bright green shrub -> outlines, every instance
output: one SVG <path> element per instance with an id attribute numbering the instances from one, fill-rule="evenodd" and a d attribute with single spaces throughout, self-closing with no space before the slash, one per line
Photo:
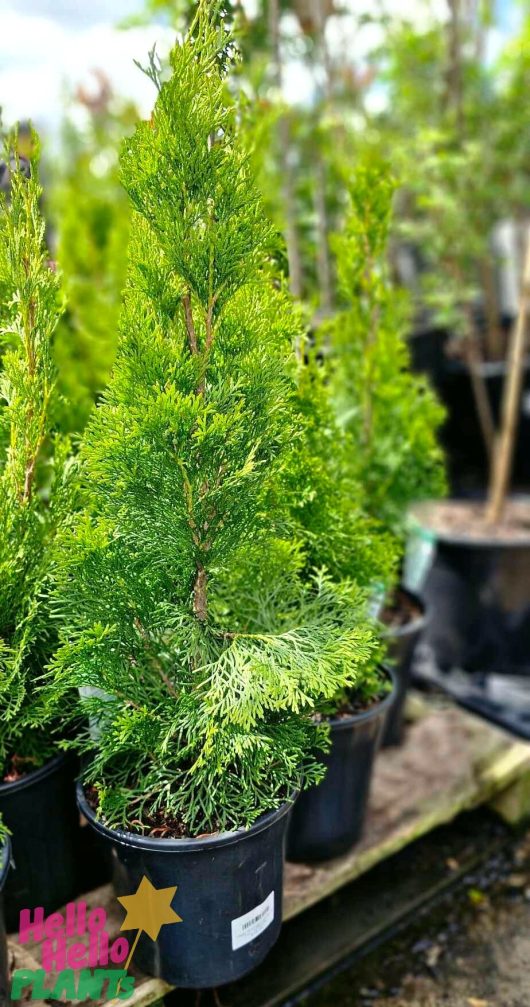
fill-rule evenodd
<path id="1" fill-rule="evenodd" d="M 310 714 L 361 676 L 375 644 L 363 614 L 364 598 L 355 585 L 307 567 L 305 543 L 291 512 L 293 456 L 305 449 L 292 346 L 299 337 L 298 319 L 278 279 L 272 254 L 276 242 L 250 174 L 249 157 L 238 141 L 235 110 L 228 102 L 223 76 L 232 48 L 224 30 L 209 19 L 204 2 L 189 33 L 171 54 L 172 79 L 161 85 L 151 121 L 141 123 L 122 151 L 122 176 L 133 205 L 129 268 L 115 369 L 103 401 L 90 418 L 81 459 L 86 506 L 65 537 L 58 573 L 57 610 L 64 623 L 63 644 L 54 663 L 51 702 L 73 685 L 97 690 L 82 706 L 98 729 L 96 741 L 86 734 L 80 746 L 93 756 L 85 777 L 97 788 L 100 812 L 109 824 L 149 830 L 158 812 L 193 834 L 249 824 L 261 813 L 285 800 L 303 775 L 309 783 L 322 775 L 312 752 L 321 735 Z"/>
<path id="2" fill-rule="evenodd" d="M 73 433 L 82 432 L 95 401 L 106 386 L 116 352 L 117 330 L 122 290 L 125 282 L 130 211 L 127 199 L 119 180 L 118 154 L 121 141 L 137 120 L 133 106 L 124 106 L 115 110 L 112 104 L 103 101 L 101 107 L 91 111 L 87 129 L 81 133 L 68 123 L 64 135 L 60 162 L 52 176 L 55 182 L 49 189 L 52 220 L 57 234 L 56 257 L 62 273 L 67 300 L 67 308 L 59 324 L 54 343 L 54 352 L 59 375 L 59 388 L 65 400 L 60 407 L 61 427 Z"/>
<path id="3" fill-rule="evenodd" d="M 51 345 L 63 307 L 58 277 L 50 266 L 44 242 L 44 223 L 39 210 L 41 191 L 35 159 L 30 180 L 15 168 L 11 172 L 11 195 L 7 203 L 5 194 L 0 195 L 0 287 L 4 294 L 0 309 L 0 334 L 3 353 L 0 384 L 0 777 L 11 769 L 41 763 L 53 750 L 53 727 L 38 704 L 38 679 L 54 645 L 44 593 L 56 533 L 68 505 L 69 442 L 55 433 L 52 421 L 56 391 L 56 376 Z M 10 160 L 13 138 L 6 146 L 6 162 Z"/>
<path id="4" fill-rule="evenodd" d="M 409 308 L 405 295 L 390 283 L 386 256 L 394 183 L 385 165 L 367 162 L 358 169 L 351 187 L 351 207 L 344 231 L 334 239 L 343 309 L 323 328 L 322 339 L 327 345 L 330 364 L 330 380 L 339 420 L 348 437 L 351 463 L 356 482 L 363 490 L 365 512 L 382 523 L 387 531 L 402 537 L 409 504 L 416 501 L 441 495 L 444 488 L 442 453 L 435 437 L 443 418 L 443 410 L 424 378 L 411 372 L 406 336 L 409 319 Z"/>

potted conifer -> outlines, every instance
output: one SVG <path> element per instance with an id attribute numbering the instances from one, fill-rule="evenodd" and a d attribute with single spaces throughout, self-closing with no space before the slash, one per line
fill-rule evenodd
<path id="1" fill-rule="evenodd" d="M 410 506 L 416 501 L 437 498 L 444 490 L 443 456 L 436 437 L 445 413 L 424 378 L 411 372 L 406 335 L 410 311 L 408 298 L 390 282 L 387 260 L 387 246 L 395 183 L 386 164 L 368 159 L 358 167 L 350 190 L 351 208 L 343 233 L 336 236 L 334 243 L 343 309 L 322 328 L 322 340 L 329 365 L 331 388 L 339 421 L 348 440 L 353 480 L 362 491 L 364 512 L 378 522 L 398 557 L 392 573 L 372 578 L 375 602 L 384 623 L 398 682 L 398 694 L 384 733 L 387 744 L 401 741 L 403 704 L 408 686 L 414 648 L 425 622 L 423 601 L 402 588 L 396 588 L 395 573 L 404 554 Z"/>
<path id="2" fill-rule="evenodd" d="M 405 299 L 390 285 L 385 258 L 394 184 L 385 166 L 366 164 L 358 170 L 351 192 L 352 207 L 344 234 L 335 240 L 343 310 L 323 327 L 314 352 L 304 346 L 299 365 L 299 402 L 305 424 L 306 452 L 294 469 L 294 512 L 303 530 L 306 553 L 310 566 L 325 567 L 337 582 L 354 582 L 369 608 L 378 609 L 394 587 L 405 544 L 408 505 L 415 499 L 435 495 L 443 489 L 443 466 L 435 435 L 444 413 L 423 379 L 410 374 L 405 337 L 407 316 Z M 361 838 L 374 759 L 382 737 L 390 744 L 401 740 L 403 704 L 409 680 L 413 650 L 425 622 L 421 600 L 400 589 L 399 604 L 388 605 L 387 625 L 379 633 L 387 639 L 395 667 L 395 692 L 388 688 L 388 674 L 380 667 L 380 654 L 373 655 L 351 686 L 318 713 L 330 726 L 331 746 L 325 757 L 327 772 L 324 782 L 303 792 L 294 809 L 289 829 L 288 858 L 296 861 L 321 860 L 343 854 Z"/>
<path id="3" fill-rule="evenodd" d="M 15 152 L 16 137 L 7 142 L 5 165 L 9 165 L 10 195 L 0 195 L 0 331 L 3 354 L 0 381 L 0 772 L 0 814 L 12 834 L 13 869 L 6 882 L 7 928 L 17 927 L 19 909 L 39 905 L 53 911 L 75 893 L 75 838 L 79 827 L 75 799 L 75 760 L 59 752 L 56 741 L 61 721 L 48 717 L 39 701 L 39 680 L 54 644 L 49 609 L 43 597 L 55 536 L 68 504 L 69 442 L 55 434 L 53 424 L 55 373 L 52 358 L 52 340 L 62 308 L 57 274 L 51 268 L 43 241 L 44 225 L 39 210 L 40 189 L 36 162 L 21 165 Z"/>
<path id="4" fill-rule="evenodd" d="M 369 626 L 359 618 L 358 591 L 315 571 L 307 581 L 299 576 L 302 561 L 286 489 L 293 453 L 300 449 L 303 430 L 297 407 L 293 347 L 299 324 L 273 266 L 274 239 L 250 174 L 249 156 L 238 142 L 236 116 L 225 87 L 224 72 L 233 48 L 223 22 L 203 0 L 186 37 L 171 53 L 171 79 L 162 84 L 154 61 L 147 70 L 159 89 L 151 121 L 141 123 L 122 151 L 122 178 L 133 205 L 129 266 L 116 364 L 107 392 L 88 423 L 81 460 L 86 506 L 65 535 L 57 575 L 57 603 L 64 621 L 63 642 L 54 663 L 49 702 L 53 704 L 73 685 L 92 692 L 79 701 L 93 726 L 78 743 L 88 759 L 78 800 L 83 813 L 116 855 L 119 892 L 130 895 L 146 874 L 156 888 L 177 887 L 172 910 L 182 921 L 162 928 L 156 947 L 144 933 L 135 951 L 136 964 L 180 987 L 207 987 L 233 980 L 259 963 L 277 937 L 281 923 L 283 840 L 291 802 L 302 775 L 309 784 L 323 775 L 313 750 L 325 732 L 312 718 L 313 710 L 352 682 L 375 646 Z"/>
<path id="5" fill-rule="evenodd" d="M 373 584 L 393 582 L 399 557 L 396 540 L 379 521 L 365 511 L 365 492 L 357 478 L 349 436 L 338 423 L 330 393 L 327 369 L 321 364 L 319 348 L 306 345 L 300 348 L 298 372 L 298 396 L 300 413 L 304 424 L 304 451 L 298 452 L 294 460 L 292 479 L 293 516 L 299 525 L 299 536 L 305 562 L 300 574 L 307 578 L 313 568 L 322 569 L 338 585 L 356 585 L 360 623 L 370 607 Z M 393 677 L 381 664 L 382 652 L 374 652 L 370 661 L 360 668 L 348 688 L 340 691 L 316 711 L 316 717 L 330 728 L 330 746 L 324 757 L 326 776 L 322 782 L 303 791 L 294 807 L 288 833 L 287 858 L 294 861 L 320 861 L 346 853 L 360 838 L 363 831 L 374 763 L 385 723 L 394 701 Z"/>

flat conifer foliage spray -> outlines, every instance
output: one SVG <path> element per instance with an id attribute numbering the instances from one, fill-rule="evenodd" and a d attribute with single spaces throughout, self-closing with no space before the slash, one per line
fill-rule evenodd
<path id="1" fill-rule="evenodd" d="M 40 700 L 39 677 L 53 650 L 54 640 L 45 593 L 56 533 L 69 507 L 69 442 L 54 431 L 54 411 L 57 401 L 52 342 L 62 310 L 60 284 L 44 244 L 44 223 L 38 206 L 41 194 L 36 156 L 32 164 L 20 161 L 15 153 L 16 137 L 6 141 L 4 165 L 9 165 L 9 196 L 0 193 L 0 639 L 0 779 L 36 768 L 54 752 L 53 727 L 61 728 L 58 720 L 53 724 Z"/>
<path id="2" fill-rule="evenodd" d="M 303 430 L 296 405 L 295 365 L 291 348 L 299 334 L 297 316 L 273 268 L 275 240 L 250 174 L 248 153 L 237 143 L 237 117 L 226 92 L 223 69 L 232 56 L 230 39 L 220 17 L 209 14 L 204 2 L 186 38 L 171 53 L 171 79 L 162 84 L 153 60 L 148 70 L 159 90 L 151 120 L 141 124 L 122 152 L 122 178 L 134 206 L 128 282 L 125 293 L 117 362 L 106 397 L 89 422 L 81 463 L 87 506 L 66 535 L 58 577 L 57 606 L 64 623 L 64 641 L 54 665 L 53 696 L 74 684 L 94 690 L 82 707 L 99 729 L 82 742 L 91 757 L 86 779 L 96 787 L 99 810 L 108 824 L 146 831 L 165 826 L 178 836 L 249 825 L 257 816 L 288 798 L 304 773 L 309 783 L 321 775 L 313 750 L 320 733 L 310 714 L 360 675 L 374 647 L 369 629 L 359 618 L 359 592 L 348 580 L 335 585 L 323 569 L 301 578 L 303 545 L 294 535 L 287 489 L 293 451 L 304 451 Z"/>

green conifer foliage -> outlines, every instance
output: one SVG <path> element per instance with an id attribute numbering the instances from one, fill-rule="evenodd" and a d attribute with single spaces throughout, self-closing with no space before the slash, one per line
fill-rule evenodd
<path id="1" fill-rule="evenodd" d="M 31 727 L 37 717 L 37 679 L 50 655 L 50 631 L 42 595 L 55 535 L 67 507 L 68 442 L 55 435 L 52 425 L 56 378 L 51 344 L 62 309 L 59 281 L 50 264 L 44 242 L 44 223 L 39 210 L 40 189 L 36 159 L 33 163 L 29 180 L 18 169 L 14 138 L 6 144 L 6 163 L 12 162 L 9 202 L 4 194 L 0 195 L 0 286 L 4 294 L 0 310 L 0 345 L 3 351 L 0 388 L 0 780 L 10 766 L 43 761 L 52 749 L 51 724 L 41 719 L 38 728 Z"/>
<path id="2" fill-rule="evenodd" d="M 330 371 L 327 356 L 322 361 L 318 348 L 306 344 L 300 356 L 298 371 L 298 404 L 304 431 L 304 451 L 294 454 L 292 487 L 293 516 L 300 526 L 306 560 L 306 572 L 313 568 L 325 568 L 335 581 L 352 580 L 362 588 L 372 591 L 374 584 L 392 582 L 397 562 L 395 544 L 381 520 L 375 517 L 367 502 L 365 486 L 359 478 L 358 453 L 352 450 L 351 431 L 339 422 L 333 398 L 334 382 L 330 382 Z"/>
<path id="3" fill-rule="evenodd" d="M 340 288 L 345 307 L 324 329 L 324 337 L 329 340 L 332 387 L 340 422 L 350 438 L 352 460 L 358 482 L 365 494 L 365 509 L 391 532 L 402 535 L 408 507 L 412 502 L 441 495 L 444 487 L 442 453 L 435 437 L 443 418 L 443 410 L 424 378 L 411 372 L 406 337 L 410 310 L 405 294 L 393 287 L 389 278 L 386 254 L 394 188 L 394 182 L 384 164 L 368 161 L 359 167 L 350 190 L 351 208 L 344 232 L 335 239 Z"/>
<path id="4" fill-rule="evenodd" d="M 154 822 L 177 822 L 188 835 L 245 825 L 289 796 L 303 772 L 310 783 L 322 772 L 312 753 L 321 731 L 310 717 L 315 708 L 361 675 L 375 643 L 362 616 L 358 588 L 349 581 L 337 584 L 321 570 L 302 577 L 303 545 L 291 516 L 290 483 L 293 453 L 304 449 L 292 349 L 298 335 L 298 319 L 276 275 L 271 251 L 276 243 L 251 177 L 249 157 L 238 142 L 235 113 L 227 98 L 223 72 L 231 56 L 231 43 L 210 4 L 201 3 L 196 21 L 171 54 L 172 79 L 160 85 L 154 64 L 149 68 L 160 89 L 151 121 L 141 123 L 122 151 L 122 177 L 133 204 L 129 270 L 116 366 L 103 402 L 89 421 L 81 462 L 88 506 L 65 537 L 58 573 L 58 609 L 65 624 L 63 642 L 53 669 L 52 702 L 72 684 L 97 690 L 83 704 L 99 734 L 80 743 L 93 754 L 86 778 L 97 787 L 100 812 L 109 824 L 150 831 Z"/>
<path id="5" fill-rule="evenodd" d="M 127 199 L 119 180 L 118 155 L 121 139 L 130 130 L 137 117 L 133 105 L 116 106 L 102 83 L 100 97 L 89 109 L 89 124 L 84 132 L 77 131 L 70 122 L 65 128 L 59 173 L 50 189 L 51 214 L 57 233 L 56 257 L 61 270 L 68 303 L 53 343 L 63 401 L 59 402 L 61 428 L 73 433 L 82 432 L 97 397 L 105 388 L 115 357 L 121 294 L 125 281 L 130 210 Z"/>

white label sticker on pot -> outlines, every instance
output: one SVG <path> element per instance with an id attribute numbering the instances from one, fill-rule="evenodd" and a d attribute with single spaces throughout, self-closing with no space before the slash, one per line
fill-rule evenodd
<path id="1" fill-rule="evenodd" d="M 273 922 L 274 916 L 274 891 L 272 891 L 266 899 L 259 905 L 252 910 L 241 916 L 233 920 L 231 924 L 232 936 L 232 949 L 236 950 L 246 945 L 262 933 Z"/>

